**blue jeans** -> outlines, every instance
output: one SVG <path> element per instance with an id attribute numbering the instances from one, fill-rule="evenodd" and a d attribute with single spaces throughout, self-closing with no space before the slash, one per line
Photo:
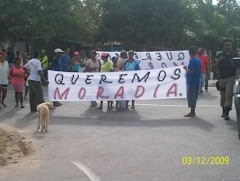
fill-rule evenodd
<path id="1" fill-rule="evenodd" d="M 198 88 L 199 90 L 198 86 L 188 86 L 187 89 L 187 95 L 188 103 L 188 107 L 192 108 L 196 108 L 196 105 L 198 97 Z"/>
<path id="2" fill-rule="evenodd" d="M 199 88 L 199 93 L 202 93 L 202 89 L 205 85 L 206 73 L 201 73 L 201 78 Z"/>

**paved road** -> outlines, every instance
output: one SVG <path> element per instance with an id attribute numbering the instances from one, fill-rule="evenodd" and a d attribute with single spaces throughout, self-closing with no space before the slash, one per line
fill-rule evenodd
<path id="1" fill-rule="evenodd" d="M 41 134 L 35 132 L 37 124 L 37 114 L 29 114 L 29 105 L 26 101 L 26 109 L 14 109 L 13 92 L 11 88 L 8 95 L 8 108 L 3 109 L 0 113 L 0 122 L 7 123 L 24 131 L 28 136 L 32 138 L 36 150 L 35 154 L 23 160 L 19 163 L 1 169 L 0 174 L 0 180 L 5 181 L 126 181 L 171 181 L 175 180 L 196 181 L 203 181 L 208 180 L 215 181 L 233 181 L 240 180 L 240 142 L 237 135 L 237 129 L 235 111 L 231 112 L 232 121 L 227 122 L 220 118 L 221 111 L 218 105 L 219 101 L 219 93 L 214 88 L 210 88 L 209 93 L 205 93 L 199 97 L 197 112 L 198 117 L 191 119 L 182 117 L 188 110 L 185 100 L 137 101 L 136 111 L 118 112 L 107 112 L 106 108 L 102 113 L 90 107 L 88 102 L 64 102 L 62 107 L 55 109 L 52 113 L 48 134 Z M 217 156 L 230 158 L 230 163 L 221 165 L 210 165 L 211 159 Z M 192 157 L 194 163 L 187 165 L 182 164 L 183 157 Z M 199 163 L 207 163 L 202 165 Z"/>

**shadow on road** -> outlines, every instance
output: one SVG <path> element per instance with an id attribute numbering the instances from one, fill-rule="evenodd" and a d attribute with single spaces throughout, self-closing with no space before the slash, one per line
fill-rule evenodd
<path id="1" fill-rule="evenodd" d="M 229 129 L 235 131 L 239 132 L 237 131 L 239 131 L 237 123 L 235 120 L 229 120 L 231 121 L 227 121 L 226 124 L 226 125 L 230 126 Z"/>
<path id="2" fill-rule="evenodd" d="M 32 122 L 37 119 L 37 113 L 30 113 L 32 112 L 29 113 L 23 117 L 19 119 L 16 119 L 16 121 L 15 126 L 19 128 L 24 128 L 32 124 L 36 124 Z M 37 123 L 36 126 L 37 128 Z"/>
<path id="3" fill-rule="evenodd" d="M 177 127 L 184 126 L 193 127 L 205 130 L 205 131 L 210 132 L 215 126 L 212 124 L 198 117 L 190 119 L 185 118 L 179 119 L 141 119 L 141 117 L 138 112 L 134 110 L 130 111 L 122 112 L 117 112 L 113 111 L 105 112 L 90 110 L 89 109 L 84 112 L 85 113 L 80 115 L 80 117 L 69 117 L 52 116 L 51 119 L 50 124 L 55 125 L 64 125 L 95 126 L 118 127 Z"/>
<path id="4" fill-rule="evenodd" d="M 151 119 L 142 119 L 138 111 L 134 110 L 130 110 L 122 112 L 112 111 L 100 111 L 95 108 L 89 108 L 77 117 L 77 115 L 73 116 L 66 114 L 66 116 L 54 116 L 54 111 L 51 112 L 50 121 L 50 125 L 69 125 L 90 126 L 94 126 L 117 127 L 192 127 L 202 129 L 208 132 L 210 132 L 215 126 L 209 122 L 198 117 L 190 119 L 188 118 L 166 119 L 167 118 Z M 37 113 L 28 113 L 28 114 L 15 120 L 14 125 L 19 128 L 24 128 L 36 123 L 36 129 L 37 127 Z M 13 109 L 1 115 L 1 121 L 5 119 L 9 119 L 15 116 L 16 110 Z M 232 130 L 238 131 L 236 121 L 231 121 L 225 124 L 228 124 Z"/>
<path id="5" fill-rule="evenodd" d="M 15 116 L 16 113 L 18 109 L 11 108 L 13 109 L 8 109 L 7 111 L 2 113 L 1 115 L 0 113 L 1 118 L 0 116 L 1 119 L 0 120 L 2 122 L 8 119 L 10 119 Z M 1 109 L 4 110 L 4 108 Z"/>
<path id="6" fill-rule="evenodd" d="M 219 99 L 219 95 L 212 94 L 208 92 L 207 93 L 205 92 L 201 94 L 200 93 L 199 98 L 202 100 L 207 100 L 211 101 L 214 100 L 218 100 Z"/>

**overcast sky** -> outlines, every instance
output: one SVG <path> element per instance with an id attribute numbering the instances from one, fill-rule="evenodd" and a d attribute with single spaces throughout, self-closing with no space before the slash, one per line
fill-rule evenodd
<path id="1" fill-rule="evenodd" d="M 212 0 L 212 1 L 214 5 L 217 4 L 217 0 Z"/>

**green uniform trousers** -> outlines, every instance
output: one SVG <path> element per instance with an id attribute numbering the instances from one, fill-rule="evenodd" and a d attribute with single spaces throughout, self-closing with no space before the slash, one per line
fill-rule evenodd
<path id="1" fill-rule="evenodd" d="M 42 86 L 41 81 L 39 81 L 29 80 L 29 95 L 30 107 L 30 111 L 32 112 L 36 112 L 37 110 L 37 105 L 42 103 L 44 102 L 44 98 Z"/>
<path id="2" fill-rule="evenodd" d="M 220 91 L 221 98 L 220 101 L 221 107 L 230 109 L 231 111 L 232 107 L 233 92 L 233 88 L 235 81 L 235 76 L 234 76 L 227 78 L 223 79 L 219 79 L 219 86 L 224 90 Z"/>

